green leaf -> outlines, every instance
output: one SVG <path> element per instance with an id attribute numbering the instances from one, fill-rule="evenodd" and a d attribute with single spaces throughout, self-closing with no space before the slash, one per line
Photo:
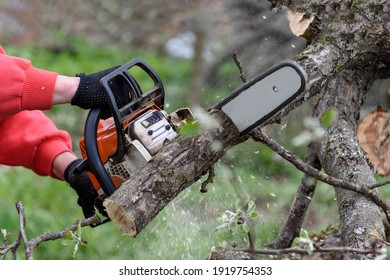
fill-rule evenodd
<path id="1" fill-rule="evenodd" d="M 225 223 L 220 225 L 215 229 L 217 230 L 221 230 L 228 227 L 230 225 L 227 223 Z"/>
<path id="2" fill-rule="evenodd" d="M 79 242 L 76 242 L 75 246 L 74 246 L 72 254 L 73 256 L 74 259 L 75 257 L 79 247 Z"/>
<path id="3" fill-rule="evenodd" d="M 82 231 L 81 222 L 82 221 L 79 221 L 78 226 L 76 230 L 76 235 L 81 238 Z"/>
<path id="4" fill-rule="evenodd" d="M 238 232 L 243 234 L 247 234 L 249 231 L 249 227 L 247 223 L 243 223 L 245 224 L 241 224 L 238 229 Z"/>
<path id="5" fill-rule="evenodd" d="M 185 137 L 194 136 L 198 134 L 199 134 L 200 128 L 200 126 L 198 122 L 194 121 L 190 121 L 188 122 L 187 122 L 180 127 L 180 135 L 184 136 Z"/>
<path id="6" fill-rule="evenodd" d="M 321 124 L 324 128 L 328 128 L 329 127 L 336 121 L 338 114 L 335 108 L 330 107 L 324 112 L 321 118 Z"/>
<path id="7" fill-rule="evenodd" d="M 259 212 L 257 211 L 253 211 L 250 213 L 250 217 L 253 218 L 257 218 L 259 216 Z"/>
<path id="8" fill-rule="evenodd" d="M 73 234 L 69 229 L 65 229 L 66 233 L 66 234 L 63 238 L 63 240 L 73 240 Z"/>
<path id="9" fill-rule="evenodd" d="M 72 244 L 73 242 L 73 240 L 67 240 L 69 239 L 63 240 L 65 239 L 61 240 L 61 244 L 65 246 L 68 246 Z"/>
<path id="10" fill-rule="evenodd" d="M 300 238 L 306 239 L 310 239 L 309 236 L 308 231 L 304 229 L 301 229 L 300 232 Z"/>
<path id="11" fill-rule="evenodd" d="M 297 240 L 298 240 L 298 243 L 303 245 L 309 254 L 312 254 L 314 250 L 314 246 L 312 240 L 311 240 L 307 231 L 301 228 L 300 235 Z"/>
<path id="12" fill-rule="evenodd" d="M 253 200 L 249 201 L 246 209 L 248 210 L 246 211 L 249 217 L 250 215 L 251 217 L 251 213 L 255 210 L 256 206 L 254 201 Z"/>
<path id="13" fill-rule="evenodd" d="M 243 210 L 239 209 L 237 211 L 236 219 L 238 223 L 238 219 L 239 220 L 243 218 L 245 218 L 246 214 Z"/>
<path id="14" fill-rule="evenodd" d="M 235 231 L 236 233 L 237 227 L 237 222 L 234 220 L 230 222 L 229 225 L 229 230 L 234 233 Z"/>

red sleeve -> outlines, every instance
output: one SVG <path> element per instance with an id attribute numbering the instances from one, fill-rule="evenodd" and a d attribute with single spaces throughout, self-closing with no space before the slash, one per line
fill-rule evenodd
<path id="1" fill-rule="evenodd" d="M 33 67 L 30 61 L 20 58 L 6 55 L 0 45 L 0 119 L 10 116 L 23 110 L 46 110 L 51 108 L 52 104 L 52 99 L 55 83 L 58 75 L 57 73 L 44 70 Z"/>
<path id="2" fill-rule="evenodd" d="M 58 74 L 54 72 L 47 71 L 33 67 L 30 61 L 20 58 L 6 55 L 2 47 L 0 45 L 0 164 L 15 166 L 22 166 L 30 169 L 40 175 L 48 175 L 54 177 L 52 173 L 52 164 L 55 158 L 61 153 L 67 151 L 71 151 L 71 139 L 67 132 L 59 130 L 42 112 L 36 110 L 46 110 L 51 108 L 55 82 Z"/>
<path id="3" fill-rule="evenodd" d="M 52 173 L 52 164 L 55 158 L 61 153 L 67 151 L 71 151 L 71 139 L 67 132 L 59 130 L 41 111 L 24 111 L 7 118 L 0 121 L 0 148 L 0 164 L 15 166 L 22 166 L 30 169 L 40 175 L 48 175 L 54 177 Z"/>

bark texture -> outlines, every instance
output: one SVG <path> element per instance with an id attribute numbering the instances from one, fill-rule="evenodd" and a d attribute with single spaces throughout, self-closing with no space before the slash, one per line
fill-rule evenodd
<path id="1" fill-rule="evenodd" d="M 329 85 L 327 101 L 321 100 L 336 109 L 339 115 L 338 119 L 326 132 L 322 141 L 318 142 L 317 154 L 325 171 L 330 175 L 367 188 L 375 183 L 374 173 L 365 155 L 358 142 L 356 132 L 356 115 L 359 111 L 361 101 L 363 96 L 364 90 L 357 85 L 358 77 L 354 76 L 354 71 L 342 72 L 335 77 Z M 335 190 L 338 203 L 341 237 L 344 246 L 355 248 L 371 248 L 376 245 L 382 245 L 378 240 L 384 240 L 384 229 L 379 208 L 372 200 L 363 195 L 337 188 Z M 351 255 L 350 258 L 359 258 L 364 256 Z"/>

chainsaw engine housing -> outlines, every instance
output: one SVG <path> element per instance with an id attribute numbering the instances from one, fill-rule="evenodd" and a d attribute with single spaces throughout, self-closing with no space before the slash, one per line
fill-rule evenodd
<path id="1" fill-rule="evenodd" d="M 117 137 L 115 124 L 112 118 L 105 120 L 100 120 L 97 133 L 97 142 L 100 158 L 108 175 L 115 186 L 117 188 L 131 176 L 135 174 L 151 160 L 153 156 L 159 152 L 167 141 L 174 139 L 178 135 L 173 126 L 168 120 L 168 117 L 165 111 L 159 109 L 155 104 L 137 112 L 125 119 L 124 124 L 126 135 L 126 151 L 124 156 L 120 162 L 114 163 L 110 160 L 110 156 L 116 149 Z M 90 176 L 94 186 L 100 195 L 104 194 L 99 183 L 91 172 Z M 87 157 L 84 137 L 80 141 L 80 147 L 83 158 Z"/>

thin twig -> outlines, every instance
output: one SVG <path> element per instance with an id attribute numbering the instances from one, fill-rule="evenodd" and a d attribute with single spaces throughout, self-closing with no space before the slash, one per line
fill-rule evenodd
<path id="1" fill-rule="evenodd" d="M 390 184 L 390 180 L 386 181 L 380 182 L 369 187 L 370 190 L 381 187 L 387 185 L 389 185 Z"/>
<path id="2" fill-rule="evenodd" d="M 208 171 L 208 176 L 206 180 L 202 182 L 200 190 L 201 193 L 206 193 L 208 191 L 207 186 L 208 184 L 213 183 L 213 180 L 215 176 L 215 169 L 212 165 Z"/>
<path id="3" fill-rule="evenodd" d="M 17 238 L 14 243 L 10 244 L 7 239 L 5 230 L 3 233 L 3 244 L 0 248 L 0 259 L 4 259 L 10 250 L 13 254 L 13 259 L 16 259 L 16 253 L 23 240 L 25 247 L 25 255 L 27 260 L 33 260 L 33 250 L 43 242 L 48 241 L 53 241 L 65 237 L 67 233 L 66 229 L 54 232 L 49 232 L 43 233 L 30 240 L 28 240 L 25 230 L 26 221 L 25 216 L 23 203 L 19 200 L 16 204 L 19 216 L 19 233 Z M 100 223 L 101 221 L 99 215 L 95 215 L 87 219 L 81 221 L 77 221 L 67 228 L 73 232 L 77 230 L 79 226 L 81 227 L 92 226 Z"/>
<path id="4" fill-rule="evenodd" d="M 7 231 L 4 229 L 2 229 L 3 240 L 3 244 L 0 248 L 0 259 L 3 261 L 10 250 L 12 253 L 12 259 L 16 260 L 16 254 L 17 248 L 21 245 L 22 237 L 21 239 L 21 235 L 19 232 L 17 239 L 11 244 L 9 244 L 7 236 Z"/>
<path id="5" fill-rule="evenodd" d="M 233 58 L 235 63 L 239 70 L 239 75 L 242 82 L 245 83 L 247 82 L 246 76 L 243 70 L 241 62 L 238 57 L 237 55 L 237 51 L 234 51 L 233 54 Z"/>
<path id="6" fill-rule="evenodd" d="M 249 250 L 250 252 L 254 252 L 255 250 L 255 244 L 253 236 L 251 232 L 250 231 L 247 233 L 249 244 Z"/>
<path id="7" fill-rule="evenodd" d="M 18 211 L 19 217 L 19 233 L 22 238 L 25 245 L 25 253 L 26 259 L 31 260 L 33 260 L 32 250 L 25 244 L 28 244 L 28 239 L 25 230 L 26 221 L 24 211 L 24 207 L 22 202 L 21 201 L 17 201 L 19 202 L 16 202 L 16 207 Z"/>
<path id="8" fill-rule="evenodd" d="M 50 232 L 46 232 L 39 235 L 33 238 L 27 243 L 31 250 L 34 249 L 42 243 L 42 242 L 55 240 L 60 239 L 66 236 L 67 232 L 65 228 L 64 230 Z M 68 229 L 72 232 L 76 231 L 79 226 L 84 227 L 94 225 L 99 223 L 100 219 L 98 215 L 95 215 L 87 219 L 85 219 L 81 221 L 76 221 L 75 223 L 68 227 Z"/>

